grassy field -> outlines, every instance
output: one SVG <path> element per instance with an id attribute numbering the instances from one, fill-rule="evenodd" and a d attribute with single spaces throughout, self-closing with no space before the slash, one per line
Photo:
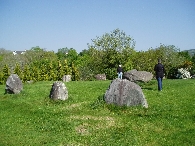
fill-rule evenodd
<path id="1" fill-rule="evenodd" d="M 69 82 L 65 84 L 68 89 L 69 98 L 65 101 L 53 101 L 49 99 L 50 90 L 53 82 L 37 82 L 33 84 L 24 84 L 24 89 L 19 95 L 4 95 L 5 85 L 0 85 L 0 146 L 42 146 L 44 145 L 51 146 L 127 146 L 131 145 L 135 146 L 160 146 L 162 145 L 191 146 L 195 145 L 195 80 L 191 79 L 186 80 L 163 80 L 163 91 L 159 92 L 157 90 L 157 83 L 155 79 L 146 84 L 140 84 L 148 103 L 149 108 L 145 109 L 140 106 L 130 107 L 120 107 L 105 104 L 102 98 L 111 81 L 87 81 Z"/>

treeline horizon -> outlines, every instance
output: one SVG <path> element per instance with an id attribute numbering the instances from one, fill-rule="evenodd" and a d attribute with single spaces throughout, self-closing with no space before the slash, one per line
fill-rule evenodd
<path id="1" fill-rule="evenodd" d="M 173 45 L 168 45 L 160 44 L 159 47 L 151 48 L 146 51 L 135 51 L 135 41 L 131 37 L 126 35 L 125 32 L 116 29 L 110 33 L 106 33 L 100 37 L 93 39 L 91 44 L 88 44 L 88 49 L 84 49 L 79 54 L 74 48 L 60 48 L 56 54 L 54 51 L 47 51 L 39 46 L 33 47 L 29 50 L 26 50 L 24 54 L 19 54 L 13 55 L 13 53 L 9 51 L 2 48 L 0 50 L 0 77 L 1 83 L 5 83 L 6 77 L 11 73 L 22 73 L 20 75 L 24 82 L 30 79 L 37 81 L 48 80 L 60 80 L 62 76 L 67 74 L 72 75 L 72 81 L 81 80 L 94 80 L 96 74 L 106 74 L 107 79 L 111 80 L 117 77 L 116 69 L 119 64 L 123 65 L 124 71 L 127 71 L 133 69 L 150 72 L 154 74 L 153 66 L 157 63 L 157 59 L 160 58 L 165 67 L 167 72 L 166 77 L 169 78 L 174 78 L 178 68 L 185 68 L 189 70 L 191 74 L 195 73 L 195 54 L 190 54 L 186 51 L 182 51 L 178 48 Z"/>

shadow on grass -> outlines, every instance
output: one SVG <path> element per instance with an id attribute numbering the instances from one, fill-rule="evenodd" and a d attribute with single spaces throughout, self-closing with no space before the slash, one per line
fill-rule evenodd
<path id="1" fill-rule="evenodd" d="M 149 112 L 149 109 L 145 108 L 141 105 L 133 106 L 125 106 L 127 105 L 120 106 L 113 103 L 114 104 L 109 104 L 105 102 L 104 97 L 104 95 L 100 95 L 100 97 L 99 95 L 96 101 L 94 101 L 91 105 L 90 103 L 90 108 L 93 110 L 101 109 L 105 109 L 105 108 L 109 110 L 109 111 L 118 115 L 129 115 L 139 117 L 151 117 L 153 116 L 152 114 L 154 113 Z"/>
<path id="2" fill-rule="evenodd" d="M 143 87 L 140 89 L 152 90 L 153 90 L 153 88 Z"/>

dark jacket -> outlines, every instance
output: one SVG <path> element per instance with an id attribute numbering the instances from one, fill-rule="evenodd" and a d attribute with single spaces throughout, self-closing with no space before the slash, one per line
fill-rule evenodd
<path id="1" fill-rule="evenodd" d="M 123 74 L 123 68 L 122 67 L 118 67 L 117 70 L 118 73 L 122 72 Z"/>
<path id="2" fill-rule="evenodd" d="M 166 73 L 165 70 L 164 66 L 160 63 L 159 63 L 155 65 L 154 70 L 156 74 L 157 79 L 159 77 L 163 78 L 165 73 Z"/>

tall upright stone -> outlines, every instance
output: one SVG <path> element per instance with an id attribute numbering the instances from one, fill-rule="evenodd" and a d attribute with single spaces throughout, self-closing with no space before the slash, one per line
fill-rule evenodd
<path id="1" fill-rule="evenodd" d="M 64 100 L 68 99 L 68 91 L 64 83 L 60 81 L 55 81 L 57 82 L 54 82 L 50 91 L 50 95 L 49 95 L 51 99 L 58 100 Z"/>
<path id="2" fill-rule="evenodd" d="M 6 93 L 12 94 L 16 94 L 20 93 L 23 89 L 23 85 L 21 80 L 17 74 L 11 74 L 7 79 L 6 83 L 5 92 Z"/>

